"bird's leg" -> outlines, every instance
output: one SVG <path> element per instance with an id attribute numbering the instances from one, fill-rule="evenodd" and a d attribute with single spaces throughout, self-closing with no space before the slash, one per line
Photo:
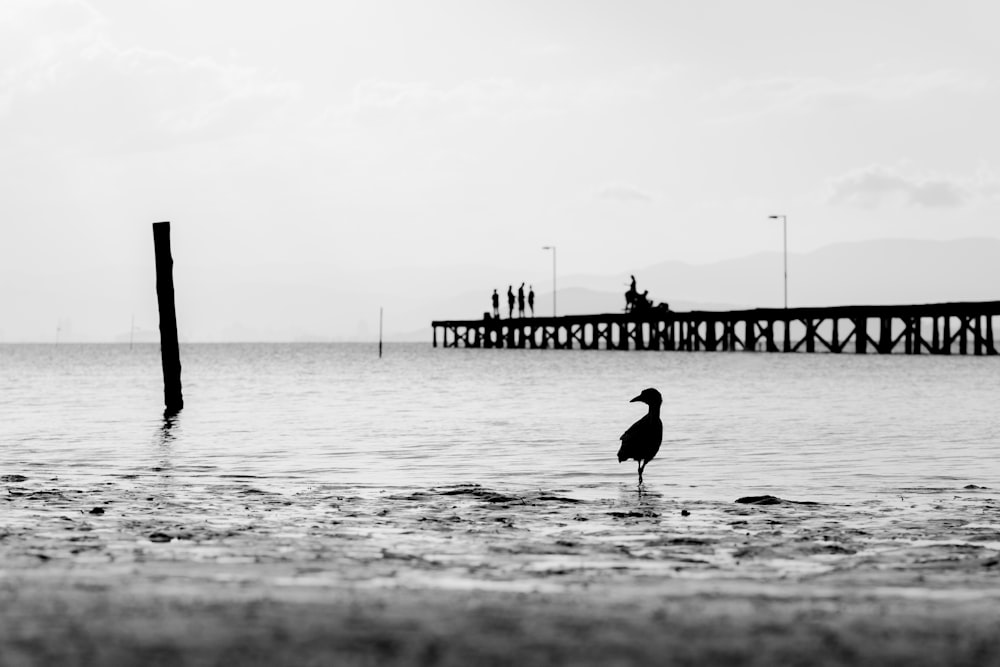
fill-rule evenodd
<path id="1" fill-rule="evenodd" d="M 643 469 L 644 467 L 642 463 L 643 462 L 639 462 L 638 469 L 638 475 L 639 483 L 640 487 L 642 485 L 643 475 Z"/>

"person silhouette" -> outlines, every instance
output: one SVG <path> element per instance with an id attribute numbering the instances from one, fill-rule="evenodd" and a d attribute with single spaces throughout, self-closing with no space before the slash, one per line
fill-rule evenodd
<path id="1" fill-rule="evenodd" d="M 499 297 L 497 289 L 493 289 L 492 302 L 493 316 L 498 319 L 500 318 L 499 309 Z"/>
<path id="2" fill-rule="evenodd" d="M 531 317 L 534 317 L 534 306 L 535 294 L 533 290 L 533 286 L 529 285 L 529 290 L 527 299 L 529 308 L 531 313 Z"/>
<path id="3" fill-rule="evenodd" d="M 517 303 L 518 307 L 519 317 L 523 318 L 525 315 L 525 300 L 524 283 L 522 282 L 518 290 L 517 297 Z"/>
<path id="4" fill-rule="evenodd" d="M 508 304 L 509 312 L 509 318 L 512 319 L 514 310 L 515 298 L 512 288 L 512 285 L 509 285 L 507 295 Z"/>
<path id="5" fill-rule="evenodd" d="M 625 311 L 628 312 L 635 309 L 638 303 L 638 293 L 636 287 L 636 280 L 634 275 L 630 275 L 631 281 L 628 291 L 625 293 L 626 305 Z"/>

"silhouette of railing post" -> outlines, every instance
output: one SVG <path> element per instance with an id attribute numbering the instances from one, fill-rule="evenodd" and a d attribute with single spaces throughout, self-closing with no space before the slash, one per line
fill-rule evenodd
<path id="1" fill-rule="evenodd" d="M 159 222 L 152 225 L 153 230 L 156 276 L 156 287 L 158 304 L 162 367 L 164 386 L 165 415 L 176 415 L 183 407 L 183 401 L 181 381 L 181 369 L 172 273 L 173 264 L 170 243 L 170 222 Z"/>

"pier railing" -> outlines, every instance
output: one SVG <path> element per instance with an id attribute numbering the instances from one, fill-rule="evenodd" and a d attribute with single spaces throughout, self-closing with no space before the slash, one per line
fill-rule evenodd
<path id="1" fill-rule="evenodd" d="M 641 312 L 497 319 L 433 321 L 433 345 L 447 347 L 531 349 L 577 349 L 696 351 L 741 351 L 859 353 L 952 354 L 997 355 L 993 332 L 994 319 L 1000 315 L 1000 301 L 900 305 L 879 305 L 680 312 L 657 308 Z"/>

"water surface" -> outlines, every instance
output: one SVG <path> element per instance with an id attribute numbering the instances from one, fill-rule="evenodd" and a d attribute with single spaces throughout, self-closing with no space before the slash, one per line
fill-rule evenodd
<path id="1" fill-rule="evenodd" d="M 914 489 L 957 488 L 969 483 L 1000 488 L 1000 388 L 997 358 L 908 356 L 433 349 L 427 344 L 390 344 L 379 361 L 375 346 L 343 344 L 190 344 L 181 348 L 186 409 L 173 421 L 164 422 L 158 346 L 152 345 L 0 345 L 0 473 L 55 478 L 62 483 L 90 483 L 103 479 L 169 478 L 174 485 L 212 485 L 224 480 L 253 480 L 256 487 L 288 493 L 318 484 L 337 485 L 367 494 L 472 482 L 512 492 L 554 488 L 583 498 L 614 497 L 635 482 L 634 463 L 616 463 L 617 438 L 646 408 L 627 401 L 648 385 L 664 394 L 665 444 L 645 475 L 649 489 L 673 498 L 729 500 L 741 495 L 767 493 L 785 497 L 847 502 Z"/>

